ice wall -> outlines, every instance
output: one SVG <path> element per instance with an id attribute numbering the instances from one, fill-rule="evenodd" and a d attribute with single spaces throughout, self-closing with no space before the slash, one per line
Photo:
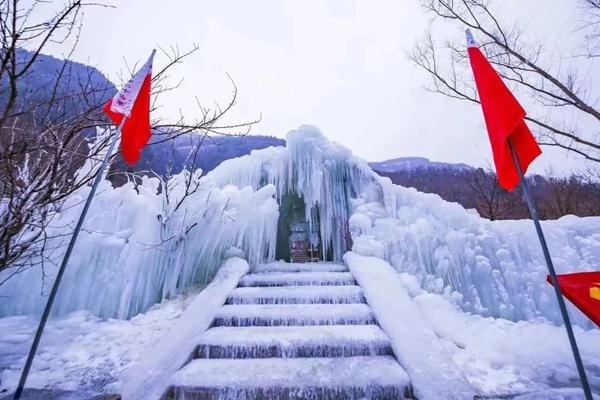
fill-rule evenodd
<path id="1" fill-rule="evenodd" d="M 483 219 L 457 204 L 445 202 L 436 195 L 420 193 L 415 190 L 392 185 L 383 179 L 381 184 L 392 186 L 396 215 L 392 216 L 382 204 L 358 199 L 354 202 L 354 211 L 350 223 L 354 241 L 353 252 L 383 258 L 390 262 L 397 270 L 415 275 L 426 290 L 443 294 L 466 311 L 485 316 L 500 317 L 515 321 L 545 318 L 556 323 L 562 323 L 552 288 L 546 282 L 547 269 L 533 225 L 530 220 L 504 221 L 491 221 Z M 568 216 L 555 221 L 542 221 L 543 226 L 556 269 L 560 273 L 597 270 L 600 257 L 600 217 L 581 218 Z M 576 323 L 585 328 L 593 327 L 588 319 L 571 305 L 571 315 Z"/>
<path id="2" fill-rule="evenodd" d="M 131 184 L 115 189 L 105 182 L 96 197 L 63 283 L 56 311 L 62 314 L 84 307 L 103 317 L 127 318 L 192 286 L 209 282 L 225 254 L 242 252 L 251 264 L 272 261 L 275 255 L 279 199 L 286 193 L 294 192 L 304 197 L 308 222 L 318 224 L 325 253 L 340 261 L 348 246 L 347 233 L 352 235 L 354 253 L 387 259 L 398 271 L 413 273 L 427 290 L 443 294 L 467 312 L 516 320 L 543 318 L 559 323 L 560 319 L 552 291 L 545 280 L 546 268 L 531 221 L 488 221 L 454 203 L 449 203 L 438 197 L 395 185 L 374 173 L 364 161 L 352 156 L 350 151 L 327 140 L 315 127 L 303 126 L 287 135 L 287 146 L 253 151 L 250 155 L 226 161 L 203 178 L 198 170 L 191 179 L 200 186 L 176 211 L 175 206 L 184 194 L 186 173 L 173 177 L 168 202 L 156 179 L 146 179 L 138 189 Z M 556 221 L 542 223 L 559 272 L 597 270 L 600 257 L 600 218 L 566 217 Z M 0 287 L 0 316 L 40 312 L 55 268 L 47 264 L 44 269 L 34 268 L 21 272 Z M 53 223 L 55 233 L 69 234 L 88 190 L 84 188 L 67 202 Z M 573 310 L 574 320 L 583 327 L 590 327 L 585 317 Z M 66 236 L 52 256 L 59 261 L 66 242 Z M 345 225 L 349 219 L 349 233 Z"/>
<path id="3" fill-rule="evenodd" d="M 347 245 L 349 234 L 346 225 L 351 213 L 351 200 L 359 196 L 370 201 L 385 203 L 383 187 L 379 183 L 378 178 L 363 160 L 353 157 L 349 150 L 335 143 L 330 143 L 316 127 L 305 125 L 296 130 L 289 132 L 286 138 L 287 144 L 286 148 L 273 148 L 253 151 L 250 155 L 226 161 L 209 173 L 208 177 L 221 185 L 230 184 L 240 187 L 249 186 L 256 190 L 264 185 L 271 184 L 277 188 L 277 197 L 281 198 L 286 193 L 293 192 L 302 196 L 305 202 L 307 223 L 319 225 L 323 254 L 331 254 L 334 261 L 342 261 Z"/>
<path id="4" fill-rule="evenodd" d="M 95 198 L 63 279 L 54 309 L 56 314 L 65 314 L 74 310 L 87 309 L 104 318 L 128 318 L 165 299 L 180 293 L 188 287 L 209 282 L 225 255 L 231 255 L 232 249 L 254 263 L 274 259 L 278 213 L 274 186 L 266 185 L 257 190 L 228 186 L 218 187 L 209 179 L 200 178 L 201 171 L 197 170 L 191 178 L 187 171 L 171 179 L 168 199 L 164 189 L 159 193 L 159 180 L 144 178 L 142 185 L 136 187 L 131 183 L 116 189 L 107 181 L 103 182 Z M 43 267 L 37 266 L 19 272 L 0 287 L 0 315 L 30 314 L 41 312 L 57 267 L 47 261 Z M 89 190 L 87 186 L 66 201 L 62 210 L 53 220 L 50 234 L 69 234 Z M 57 249 L 50 254 L 60 263 L 68 236 L 54 240 L 48 245 Z M 179 209 L 175 210 L 176 204 L 185 196 L 185 181 L 199 182 L 198 189 L 184 200 Z"/>
<path id="5" fill-rule="evenodd" d="M 299 130 L 290 132 L 287 138 L 287 149 L 271 149 L 271 153 L 259 151 L 247 157 L 228 161 L 230 169 L 218 169 L 224 182 L 239 185 L 250 184 L 254 189 L 268 183 L 277 187 L 278 196 L 287 191 L 294 191 L 303 195 L 306 202 L 306 214 L 313 223 L 319 223 L 323 242 L 333 249 L 334 259 L 339 260 L 345 249 L 343 223 L 349 218 L 354 251 L 360 254 L 384 258 L 398 270 L 414 274 L 429 291 L 442 293 L 466 311 L 485 316 L 500 317 L 516 321 L 545 318 L 556 323 L 562 323 L 553 291 L 546 281 L 547 270 L 541 249 L 531 221 L 489 221 L 455 203 L 446 202 L 437 195 L 421 193 L 413 189 L 393 185 L 390 180 L 374 173 L 363 160 L 354 157 L 350 151 L 327 140 L 315 127 L 303 126 Z M 600 218 L 580 218 L 572 216 L 555 221 L 542 222 L 557 270 L 563 273 L 598 269 L 600 257 Z M 575 322 L 585 328 L 593 326 L 577 309 L 570 307 Z M 253 179 L 243 172 L 249 162 L 253 159 Z"/>
<path id="6" fill-rule="evenodd" d="M 287 148 L 270 148 L 254 151 L 250 155 L 226 161 L 203 178 L 198 170 L 191 176 L 185 171 L 165 183 L 171 190 L 159 190 L 159 179 L 146 177 L 138 188 L 131 183 L 115 189 L 107 181 L 99 188 L 61 286 L 61 290 L 54 309 L 58 315 L 81 309 L 87 309 L 103 317 L 128 318 L 165 299 L 180 293 L 188 287 L 209 282 L 228 250 L 239 247 L 250 264 L 274 261 L 278 214 L 277 199 L 290 191 L 304 196 L 308 223 L 319 225 L 324 252 L 339 261 L 346 250 L 349 233 L 346 224 L 350 214 L 350 200 L 362 189 L 375 185 L 364 197 L 372 201 L 382 201 L 382 195 L 364 162 L 352 158 L 349 151 L 328 141 L 315 127 L 304 126 L 287 135 Z M 33 267 L 17 274 L 0 287 L 0 316 L 41 312 L 57 266 L 49 262 L 43 268 Z M 53 260 L 58 263 L 89 189 L 83 188 L 64 204 L 63 210 L 54 217 L 50 234 L 65 235 L 51 243 Z M 186 189 L 185 182 L 190 180 L 199 187 L 176 208 Z M 84 169 L 95 168 L 87 163 Z"/>

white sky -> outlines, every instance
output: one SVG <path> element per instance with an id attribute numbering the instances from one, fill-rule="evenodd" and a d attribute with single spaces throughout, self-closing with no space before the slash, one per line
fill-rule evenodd
<path id="1" fill-rule="evenodd" d="M 405 54 L 427 29 L 429 16 L 421 9 L 419 0 L 228 0 L 210 1 L 122 0 L 113 2 L 117 8 L 88 10 L 75 59 L 95 65 L 116 82 L 126 60 L 131 63 L 144 60 L 154 46 L 179 45 L 183 50 L 197 42 L 201 49 L 173 72 L 173 78 L 185 78 L 181 88 L 170 95 L 161 113 L 177 115 L 181 107 L 186 113 L 195 113 L 196 96 L 204 105 L 226 101 L 232 89 L 224 72 L 231 74 L 240 93 L 233 120 L 250 120 L 262 114 L 262 121 L 252 132 L 284 137 L 287 131 L 306 123 L 317 125 L 329 138 L 350 148 L 356 154 L 370 161 L 406 156 L 424 156 L 436 161 L 461 162 L 483 167 L 491 163 L 491 154 L 480 108 L 426 92 L 423 88 L 430 77 L 409 62 Z M 549 43 L 552 51 L 570 47 L 563 38 L 568 37 L 579 12 L 575 0 L 501 0 L 504 21 L 527 23 L 532 35 Z M 564 171 L 580 167 L 583 163 L 561 151 L 544 149 L 544 155 L 533 164 L 533 171 L 542 172 L 549 166 Z M 157 69 L 165 61 L 158 53 L 155 63 Z M 464 34 L 456 27 L 458 36 Z"/>

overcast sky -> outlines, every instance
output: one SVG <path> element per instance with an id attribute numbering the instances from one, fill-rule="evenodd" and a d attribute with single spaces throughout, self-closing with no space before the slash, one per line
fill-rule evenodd
<path id="1" fill-rule="evenodd" d="M 116 82 L 126 60 L 131 63 L 145 60 L 153 47 L 175 45 L 184 50 L 196 42 L 201 49 L 182 66 L 173 71 L 174 78 L 185 78 L 181 88 L 169 96 L 161 113 L 175 115 L 181 107 L 186 113 L 194 113 L 196 96 L 203 104 L 226 101 L 231 90 L 226 71 L 235 81 L 239 90 L 238 104 L 232 117 L 237 121 L 252 119 L 262 114 L 262 121 L 252 132 L 282 137 L 303 123 L 316 125 L 332 140 L 347 146 L 360 157 L 373 161 L 404 156 L 424 156 L 436 161 L 461 162 L 483 167 L 491 162 L 491 154 L 480 108 L 426 92 L 423 88 L 429 77 L 410 63 L 405 54 L 427 29 L 429 17 L 421 8 L 419 0 L 272 0 L 202 1 L 128 0 L 115 2 L 116 8 L 88 10 L 75 60 L 95 65 Z M 576 0 L 502 0 L 504 21 L 526 23 L 532 35 L 550 43 L 551 50 L 561 51 L 577 17 Z M 582 163 L 560 151 L 546 150 L 532 168 L 539 173 L 550 165 L 563 170 L 577 168 Z M 158 69 L 165 59 L 158 54 L 155 64 Z"/>

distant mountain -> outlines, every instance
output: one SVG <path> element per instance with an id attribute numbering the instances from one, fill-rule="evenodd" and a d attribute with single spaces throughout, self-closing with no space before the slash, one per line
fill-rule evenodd
<path id="1" fill-rule="evenodd" d="M 31 67 L 26 74 L 19 79 L 17 88 L 19 93 L 15 107 L 15 111 L 26 111 L 35 107 L 31 114 L 34 119 L 41 118 L 45 121 L 65 121 L 80 113 L 88 110 L 91 105 L 101 104 L 116 93 L 115 85 L 110 81 L 97 69 L 88 65 L 67 60 L 63 60 L 47 55 L 39 54 Z M 21 65 L 28 64 L 34 55 L 31 51 L 19 48 L 16 52 L 17 62 Z M 6 106 L 8 90 L 1 90 L 0 95 L 0 111 Z M 1 87 L 6 87 L 8 76 L 4 74 Z M 46 104 L 52 100 L 51 105 Z"/>
<path id="2" fill-rule="evenodd" d="M 285 146 L 285 140 L 270 136 L 257 135 L 235 136 L 217 136 L 207 137 L 199 135 L 186 135 L 178 137 L 173 140 L 160 143 L 164 138 L 156 135 L 151 139 L 154 143 L 147 146 L 143 149 L 140 160 L 133 168 L 128 166 L 120 159 L 111 172 L 111 181 L 118 186 L 125 182 L 125 176 L 119 172 L 135 172 L 152 171 L 161 176 L 166 176 L 168 169 L 171 168 L 171 173 L 175 174 L 179 172 L 185 167 L 194 164 L 194 149 L 201 144 L 195 158 L 195 168 L 201 168 L 204 174 L 214 169 L 225 160 L 242 156 L 248 154 L 253 150 L 276 146 Z"/>
<path id="3" fill-rule="evenodd" d="M 463 164 L 432 162 L 425 158 L 417 157 L 409 157 L 368 164 L 380 175 L 390 178 L 393 183 L 406 187 L 412 187 L 422 192 L 436 194 L 448 201 L 458 203 L 467 209 L 475 209 L 480 216 L 493 220 L 502 219 L 520 219 L 529 218 L 528 210 L 522 200 L 520 188 L 511 192 L 505 191 L 498 186 L 496 176 L 493 171 L 476 168 Z M 587 181 L 581 177 L 573 176 L 564 178 L 550 177 L 546 178 L 538 175 L 528 177 L 532 192 L 538 204 L 538 212 L 541 219 L 555 219 L 570 214 L 581 216 L 591 216 L 600 215 L 600 203 L 598 196 L 600 184 Z"/>
<path id="4" fill-rule="evenodd" d="M 387 173 L 392 173 L 420 169 L 444 169 L 467 170 L 471 170 L 474 168 L 463 163 L 456 164 L 431 161 L 427 158 L 421 157 L 401 157 L 379 162 L 370 162 L 368 166 L 377 171 Z"/>
<path id="5" fill-rule="evenodd" d="M 13 93 L 8 73 L 3 73 L 0 78 L 0 115 L 4 115 L 9 104 L 13 104 L 7 116 L 0 139 L 1 149 L 12 148 L 0 156 L 3 166 L 0 170 L 0 179 L 3 183 L 7 180 L 14 181 L 16 167 L 22 163 L 33 176 L 51 166 L 52 171 L 61 171 L 53 176 L 66 180 L 57 185 L 68 189 L 68 182 L 72 177 L 74 172 L 84 163 L 89 146 L 88 139 L 96 135 L 96 125 L 107 122 L 101 107 L 116 91 L 115 86 L 97 69 L 87 65 L 42 54 L 37 55 L 25 49 L 16 49 L 17 76 L 16 85 L 16 97 L 10 97 Z M 10 164 L 12 168 L 3 168 Z"/>

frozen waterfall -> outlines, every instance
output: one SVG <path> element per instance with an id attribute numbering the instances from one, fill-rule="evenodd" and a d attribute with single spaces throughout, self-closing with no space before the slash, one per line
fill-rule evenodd
<path id="1" fill-rule="evenodd" d="M 387 259 L 398 271 L 414 275 L 425 289 L 443 294 L 467 312 L 514 320 L 546 318 L 555 322 L 560 321 L 551 290 L 545 280 L 546 268 L 530 221 L 507 221 L 491 222 L 438 197 L 395 185 L 374 173 L 364 161 L 353 156 L 349 150 L 328 141 L 315 127 L 304 126 L 287 134 L 287 146 L 253 151 L 250 155 L 226 161 L 202 178 L 198 170 L 190 177 L 186 171 L 166 182 L 172 189 L 167 197 L 157 178 L 145 178 L 137 188 L 131 183 L 115 189 L 106 180 L 95 198 L 86 224 L 66 273 L 55 309 L 57 315 L 87 308 L 101 317 L 128 318 L 171 296 L 177 295 L 191 286 L 208 283 L 225 258 L 242 252 L 249 262 L 255 264 L 274 261 L 280 201 L 285 194 L 296 193 L 304 199 L 306 221 L 319 232 L 323 254 L 339 262 L 349 245 L 355 253 Z M 557 268 L 560 272 L 592 270 L 600 256 L 600 218 L 567 217 L 543 223 Z M 33 267 L 16 274 L 0 287 L 0 316 L 38 313 L 43 306 L 55 268 L 48 263 L 43 268 Z M 53 233 L 69 234 L 89 188 L 82 188 L 53 219 Z M 176 210 L 175 205 L 182 198 L 186 179 L 198 182 L 198 189 Z M 51 258 L 58 261 L 67 241 L 64 237 L 52 245 L 57 249 Z M 574 313 L 575 321 L 585 327 L 589 326 L 583 317 Z M 0 275 L 1 282 L 11 270 Z"/>

